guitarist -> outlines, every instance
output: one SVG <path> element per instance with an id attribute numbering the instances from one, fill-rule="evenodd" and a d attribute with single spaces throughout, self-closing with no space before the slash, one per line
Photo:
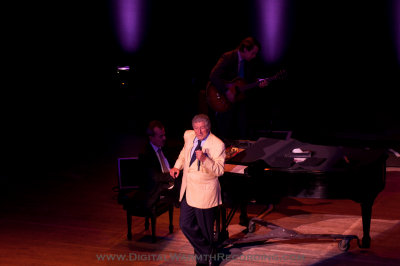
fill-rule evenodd
<path id="1" fill-rule="evenodd" d="M 253 61 L 256 57 L 260 49 L 260 44 L 254 37 L 247 37 L 241 41 L 237 48 L 223 54 L 213 68 L 210 74 L 209 79 L 212 85 L 214 85 L 220 94 L 225 96 L 227 100 L 233 103 L 233 107 L 225 112 L 217 112 L 215 117 L 217 125 L 218 136 L 223 139 L 230 139 L 235 138 L 244 139 L 248 138 L 247 133 L 247 120 L 245 106 L 245 102 L 234 101 L 238 94 L 235 90 L 229 89 L 226 84 L 236 78 L 241 78 L 247 83 L 257 81 L 254 70 Z M 260 87 L 264 87 L 268 85 L 268 81 L 265 79 L 260 79 L 258 86 Z"/>
<path id="2" fill-rule="evenodd" d="M 244 79 L 245 83 L 250 83 L 256 81 L 253 63 L 253 59 L 255 59 L 260 49 L 260 44 L 254 37 L 247 37 L 241 41 L 237 48 L 227 52 L 222 55 L 212 70 L 209 77 L 210 81 L 217 89 L 219 93 L 225 95 L 230 102 L 234 103 L 232 108 L 225 112 L 217 112 L 215 116 L 217 127 L 217 135 L 226 142 L 229 139 L 247 139 L 247 118 L 245 102 L 235 102 L 236 92 L 228 89 L 226 86 L 226 81 L 231 81 L 238 77 Z M 247 201 L 240 202 L 240 211 L 241 211 L 239 224 L 243 226 L 247 226 L 249 221 L 247 214 Z M 268 82 L 265 78 L 259 81 L 258 87 L 264 87 L 268 85 Z"/>

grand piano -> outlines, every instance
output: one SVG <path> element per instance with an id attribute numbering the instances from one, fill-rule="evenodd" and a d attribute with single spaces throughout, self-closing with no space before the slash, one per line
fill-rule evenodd
<path id="1" fill-rule="evenodd" d="M 224 175 L 220 177 L 223 199 L 222 212 L 219 233 L 219 241 L 223 245 L 232 244 L 229 240 L 228 226 L 239 205 L 254 199 L 259 204 L 277 204 L 282 197 L 320 198 L 339 199 L 350 199 L 360 204 L 362 216 L 363 234 L 361 243 L 357 236 L 319 234 L 307 235 L 301 234 L 293 230 L 282 228 L 257 217 L 250 220 L 248 228 L 249 233 L 254 232 L 255 222 L 273 229 L 269 235 L 253 237 L 245 237 L 234 242 L 236 243 L 257 242 L 274 238 L 298 239 L 307 238 L 324 239 L 328 238 L 339 239 L 339 249 L 346 250 L 350 247 L 350 241 L 356 237 L 359 247 L 370 248 L 370 230 L 372 206 L 376 197 L 385 188 L 385 180 L 387 152 L 383 149 L 374 149 L 355 147 L 321 145 L 306 143 L 289 137 L 284 139 L 272 138 L 260 138 L 256 141 L 238 142 L 227 148 L 227 157 Z M 230 209 L 229 215 L 226 209 Z"/>

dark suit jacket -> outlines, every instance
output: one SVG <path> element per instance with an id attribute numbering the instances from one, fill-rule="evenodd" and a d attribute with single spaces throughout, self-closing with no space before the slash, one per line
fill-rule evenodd
<path id="1" fill-rule="evenodd" d="M 168 173 L 162 173 L 161 166 L 156 153 L 152 147 L 149 142 L 145 146 L 143 150 L 139 154 L 139 158 L 141 169 L 140 169 L 142 180 L 140 180 L 141 190 L 135 197 L 135 201 L 141 202 L 147 207 L 149 208 L 155 204 L 159 199 L 161 195 L 167 197 L 173 202 L 177 196 L 176 188 L 169 190 L 167 189 L 174 180 Z M 170 165 L 175 159 L 171 150 L 167 148 L 163 148 L 163 153 Z"/>
<path id="2" fill-rule="evenodd" d="M 231 81 L 238 76 L 238 64 L 239 66 L 238 48 L 227 52 L 222 55 L 212 70 L 209 77 L 211 83 L 222 93 L 226 92 L 225 83 Z M 255 77 L 253 62 L 245 61 L 244 70 L 244 80 L 248 83 L 255 81 Z"/>

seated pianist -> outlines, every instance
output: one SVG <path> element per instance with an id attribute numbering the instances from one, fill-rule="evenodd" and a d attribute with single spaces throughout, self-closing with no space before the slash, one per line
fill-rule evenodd
<path id="1" fill-rule="evenodd" d="M 178 186 L 175 186 L 175 180 L 169 174 L 170 166 L 169 162 L 176 160 L 171 149 L 165 148 L 166 140 L 165 128 L 161 122 L 156 120 L 149 123 L 146 132 L 148 139 L 144 147 L 138 155 L 141 167 L 140 171 L 142 176 L 141 185 L 142 189 L 134 192 L 128 197 L 131 199 L 137 204 L 141 204 L 147 208 L 149 208 L 155 204 L 160 198 L 167 198 L 177 206 L 178 202 Z"/>

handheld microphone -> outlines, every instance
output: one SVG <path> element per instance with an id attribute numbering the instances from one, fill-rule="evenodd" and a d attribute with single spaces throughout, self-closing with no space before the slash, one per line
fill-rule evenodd
<path id="1" fill-rule="evenodd" d="M 200 160 L 198 160 L 198 172 L 200 169 Z M 197 150 L 201 150 L 201 146 L 197 146 L 196 149 Z"/>

